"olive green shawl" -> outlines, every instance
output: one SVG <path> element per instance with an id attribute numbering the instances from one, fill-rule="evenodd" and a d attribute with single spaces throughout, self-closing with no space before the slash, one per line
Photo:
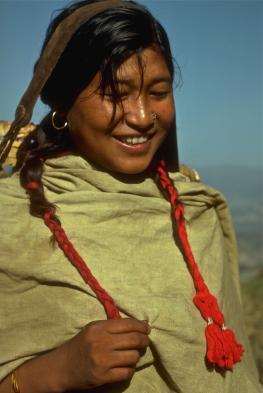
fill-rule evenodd
<path id="1" fill-rule="evenodd" d="M 207 368 L 204 360 L 206 349 L 204 333 L 206 323 L 192 302 L 194 291 L 192 279 L 173 237 L 169 203 L 164 199 L 153 180 L 139 176 L 121 176 L 115 177 L 92 166 L 82 158 L 75 156 L 68 156 L 50 160 L 45 164 L 44 181 L 46 194 L 49 200 L 56 204 L 62 224 L 67 234 L 98 280 L 114 299 L 123 316 L 149 320 L 152 327 L 150 347 L 141 359 L 129 387 L 102 388 L 104 392 L 155 393 L 179 392 L 186 393 L 253 393 L 260 392 L 257 375 L 244 330 L 240 295 L 236 245 L 230 215 L 224 198 L 215 190 L 200 183 L 191 182 L 188 178 L 179 173 L 172 175 L 184 205 L 189 240 L 200 269 L 211 292 L 216 295 L 225 316 L 227 325 L 235 330 L 238 339 L 246 348 L 241 362 L 224 374 Z M 0 265 L 0 380 L 26 360 L 58 346 L 70 338 L 91 321 L 106 318 L 103 307 L 59 248 L 50 242 L 50 232 L 41 219 L 30 216 L 28 209 L 28 198 L 20 186 L 18 174 L 0 181 L 0 212 L 1 234 Z"/>

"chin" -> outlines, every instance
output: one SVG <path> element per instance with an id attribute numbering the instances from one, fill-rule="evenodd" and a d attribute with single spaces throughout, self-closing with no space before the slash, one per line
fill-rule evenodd
<path id="1" fill-rule="evenodd" d="M 151 160 L 145 160 L 141 161 L 133 160 L 130 162 L 119 163 L 121 164 L 119 165 L 114 165 L 114 168 L 112 168 L 114 171 L 115 172 L 130 175 L 134 175 L 142 173 L 146 171 L 149 166 L 151 162 Z"/>

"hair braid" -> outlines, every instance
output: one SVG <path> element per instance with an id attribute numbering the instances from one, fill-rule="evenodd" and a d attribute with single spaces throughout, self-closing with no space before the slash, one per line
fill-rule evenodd
<path id="1" fill-rule="evenodd" d="M 56 206 L 48 201 L 45 195 L 42 179 L 43 171 L 43 167 L 45 159 L 57 156 L 65 151 L 67 143 L 56 143 L 48 138 L 40 127 L 37 132 L 42 136 L 35 139 L 34 147 L 30 150 L 27 137 L 21 146 L 18 153 L 18 162 L 16 169 L 22 166 L 20 173 L 20 180 L 21 184 L 27 191 L 30 201 L 30 213 L 34 216 L 43 218 L 45 223 L 49 228 L 53 235 L 53 237 L 69 260 L 76 268 L 84 280 L 90 287 L 104 306 L 108 318 L 116 319 L 120 318 L 120 314 L 113 300 L 107 292 L 102 288 L 68 238 L 62 227 L 59 219 L 56 215 Z M 32 140 L 32 133 L 28 137 Z"/>
<path id="2" fill-rule="evenodd" d="M 55 213 L 56 209 L 55 205 L 49 202 L 45 196 L 42 182 L 43 166 L 46 159 L 57 157 L 72 149 L 72 145 L 71 138 L 68 131 L 60 132 L 55 132 L 50 122 L 50 112 L 42 121 L 40 125 L 32 132 L 28 134 L 20 146 L 17 153 L 17 163 L 14 169 L 16 170 L 20 170 L 20 180 L 21 184 L 27 191 L 30 201 L 30 213 L 35 216 L 42 217 L 45 212 L 51 209 Z"/>
<path id="3" fill-rule="evenodd" d="M 194 304 L 199 310 L 201 314 L 208 324 L 205 331 L 207 342 L 207 359 L 210 363 L 215 364 L 221 368 L 232 369 L 233 365 L 241 360 L 241 356 L 244 351 L 243 347 L 236 340 L 234 333 L 224 325 L 224 317 L 218 305 L 217 300 L 209 291 L 200 272 L 191 249 L 188 239 L 184 215 L 184 208 L 179 198 L 178 192 L 168 172 L 164 161 L 160 161 L 156 167 L 157 180 L 165 196 L 170 201 L 172 212 L 172 217 L 177 230 L 184 257 L 195 286 L 196 294 L 193 299 Z"/>
<path id="4" fill-rule="evenodd" d="M 65 254 L 69 260 L 76 268 L 84 280 L 90 287 L 104 306 L 106 313 L 108 318 L 113 319 L 119 319 L 120 315 L 119 311 L 110 295 L 103 289 L 88 267 L 83 259 L 80 255 L 76 250 L 73 245 L 68 238 L 65 232 L 54 216 L 53 210 L 52 209 L 44 213 L 43 219 L 45 223 L 49 228 L 53 234 L 58 244 Z"/>
<path id="5" fill-rule="evenodd" d="M 26 161 L 21 170 L 20 175 L 20 180 L 21 184 L 27 191 L 30 201 L 30 212 L 33 216 L 42 217 L 44 213 L 52 208 L 55 212 L 55 206 L 49 202 L 45 196 L 43 186 L 42 180 L 43 166 L 44 160 L 39 156 L 34 156 L 26 160 Z"/>
<path id="6" fill-rule="evenodd" d="M 107 292 L 102 288 L 68 238 L 62 227 L 59 219 L 56 215 L 56 206 L 48 201 L 45 195 L 42 179 L 44 162 L 48 158 L 55 157 L 65 153 L 72 144 L 68 133 L 54 133 L 49 127 L 45 127 L 45 131 L 39 127 L 36 131 L 34 135 L 30 134 L 24 141 L 19 150 L 18 155 L 18 162 L 16 169 L 22 166 L 20 173 L 20 180 L 21 184 L 27 191 L 30 201 L 30 213 L 34 216 L 43 218 L 45 223 L 49 228 L 53 235 L 53 239 L 57 242 L 59 246 L 69 260 L 76 268 L 84 280 L 90 287 L 104 306 L 108 318 L 116 319 L 120 318 L 120 314 L 113 300 Z M 32 149 L 32 136 L 34 143 Z M 28 138 L 30 138 L 30 144 Z"/>

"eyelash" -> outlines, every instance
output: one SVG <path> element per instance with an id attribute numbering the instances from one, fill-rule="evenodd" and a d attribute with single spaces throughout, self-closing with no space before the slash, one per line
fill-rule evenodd
<path id="1" fill-rule="evenodd" d="M 111 101 L 113 100 L 113 94 L 108 93 L 108 94 L 105 93 L 104 95 L 100 95 L 106 99 L 106 100 Z M 128 97 L 128 93 L 120 93 L 119 96 L 121 100 L 123 100 L 127 98 Z"/>
<path id="2" fill-rule="evenodd" d="M 168 92 L 168 90 L 166 91 L 153 91 L 148 94 L 153 97 L 153 98 L 157 100 L 161 100 L 165 98 L 170 94 L 170 89 Z M 128 98 L 129 94 L 129 92 L 123 91 L 125 92 L 120 92 L 120 94 L 119 95 L 121 100 L 124 100 Z M 107 100 L 111 101 L 113 96 L 111 93 L 105 93 L 104 96 Z"/>
<path id="3" fill-rule="evenodd" d="M 167 97 L 170 92 L 171 91 L 165 91 L 159 92 L 155 91 L 157 92 L 151 92 L 150 94 L 155 97 L 155 98 L 160 99 Z"/>

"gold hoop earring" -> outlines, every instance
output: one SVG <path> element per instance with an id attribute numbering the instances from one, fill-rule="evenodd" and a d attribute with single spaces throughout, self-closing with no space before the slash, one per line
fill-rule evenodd
<path id="1" fill-rule="evenodd" d="M 51 122 L 54 129 L 58 130 L 62 130 L 66 128 L 68 126 L 68 122 L 66 120 L 63 125 L 59 126 L 55 124 L 55 117 L 57 113 L 57 111 L 53 111 L 51 118 Z"/>

